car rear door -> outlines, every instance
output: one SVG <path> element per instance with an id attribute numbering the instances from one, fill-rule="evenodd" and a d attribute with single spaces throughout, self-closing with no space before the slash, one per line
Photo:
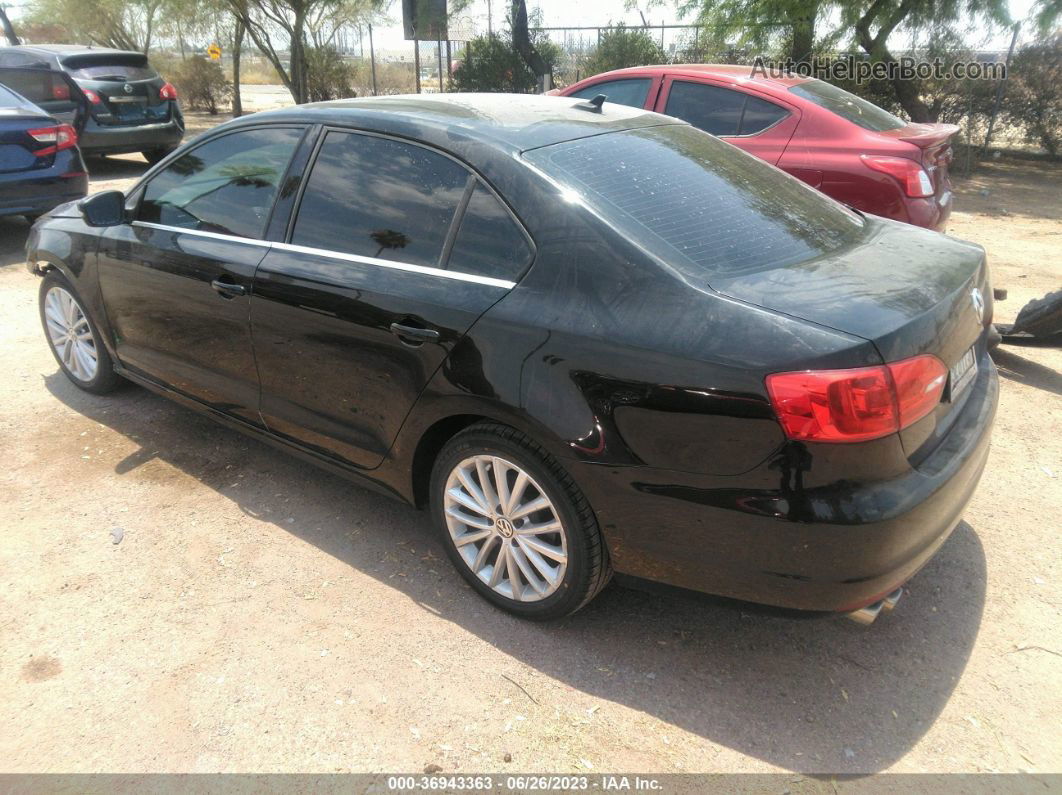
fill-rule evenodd
<path id="1" fill-rule="evenodd" d="M 784 151 L 799 122 L 800 114 L 796 106 L 756 92 L 710 80 L 667 75 L 664 80 L 657 104 L 656 111 L 679 118 L 736 146 L 772 164 L 776 164 Z"/>
<path id="2" fill-rule="evenodd" d="M 327 457 L 368 469 L 380 464 L 422 389 L 472 323 L 511 289 L 532 259 L 530 240 L 500 198 L 465 166 L 436 150 L 404 140 L 341 129 L 324 130 L 288 229 L 257 268 L 250 308 L 256 359 L 262 387 L 261 414 L 269 430 Z"/>
<path id="3" fill-rule="evenodd" d="M 98 252 L 99 283 L 120 363 L 135 374 L 170 387 L 221 412 L 258 425 L 259 388 L 250 339 L 249 300 L 255 269 L 269 248 L 263 236 L 282 179 L 305 132 L 304 125 L 271 125 L 233 131 L 213 137 L 194 147 L 151 176 L 133 200 L 136 204 L 133 221 L 105 229 Z"/>

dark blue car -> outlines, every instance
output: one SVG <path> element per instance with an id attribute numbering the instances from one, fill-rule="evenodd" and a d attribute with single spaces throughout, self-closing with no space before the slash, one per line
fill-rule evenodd
<path id="1" fill-rule="evenodd" d="M 16 82 L 23 91 L 29 90 L 34 100 L 43 100 L 61 93 L 62 76 L 36 72 L 39 82 L 27 81 L 24 74 L 15 74 L 14 70 L 0 68 L 0 216 L 23 215 L 30 220 L 65 202 L 84 197 L 87 192 L 87 172 L 77 145 L 77 127 L 80 116 L 75 107 L 70 118 L 73 124 L 58 120 L 21 93 L 17 93 L 6 84 Z"/>

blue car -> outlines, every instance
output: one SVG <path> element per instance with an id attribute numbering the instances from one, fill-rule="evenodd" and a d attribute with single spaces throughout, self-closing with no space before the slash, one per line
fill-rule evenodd
<path id="1" fill-rule="evenodd" d="M 72 123 L 61 121 L 35 104 L 64 93 L 63 77 L 37 71 L 34 76 L 39 80 L 28 80 L 24 70 L 0 69 L 0 216 L 23 215 L 30 221 L 59 205 L 87 195 L 88 175 L 77 143 L 80 114 L 76 108 L 69 118 Z M 8 86 L 13 83 L 32 97 L 18 93 Z"/>

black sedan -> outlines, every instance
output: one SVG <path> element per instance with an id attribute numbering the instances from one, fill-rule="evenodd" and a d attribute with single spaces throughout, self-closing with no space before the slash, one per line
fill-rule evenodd
<path id="1" fill-rule="evenodd" d="M 43 108 L 62 118 L 61 111 L 72 98 L 85 99 L 88 109 L 80 135 L 80 147 L 85 155 L 96 155 L 141 152 L 150 163 L 157 162 L 180 143 L 184 134 L 184 122 L 174 86 L 163 79 L 141 52 L 63 44 L 40 44 L 0 47 L 0 67 L 34 68 L 67 76 L 74 82 L 74 91 L 55 95 Z"/>
<path id="2" fill-rule="evenodd" d="M 77 146 L 77 131 L 74 125 L 62 123 L 21 94 L 10 89 L 6 84 L 20 82 L 10 78 L 18 75 L 17 70 L 0 70 L 0 216 L 23 215 L 30 220 L 59 205 L 85 196 L 87 191 L 87 173 Z M 53 81 L 45 80 L 45 87 L 52 87 Z"/>
<path id="3" fill-rule="evenodd" d="M 27 265 L 41 277 L 41 313 L 49 343 L 63 371 L 83 390 L 106 393 L 124 377 L 344 475 L 431 511 L 443 544 L 460 573 L 485 599 L 520 616 L 552 619 L 584 606 L 615 573 L 788 608 L 875 615 L 942 544 L 959 520 L 985 465 L 999 383 L 986 351 L 992 296 L 983 249 L 903 224 L 861 216 L 734 147 L 669 117 L 600 102 L 548 97 L 461 95 L 354 99 L 259 114 L 220 126 L 156 166 L 126 195 L 111 191 L 57 210 L 30 233 Z"/>

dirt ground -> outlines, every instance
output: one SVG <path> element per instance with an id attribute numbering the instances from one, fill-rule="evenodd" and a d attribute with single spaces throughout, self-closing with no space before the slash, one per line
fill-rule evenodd
<path id="1" fill-rule="evenodd" d="M 537 626 L 509 618 L 478 599 L 451 568 L 422 514 L 340 480 L 135 387 L 105 398 L 83 394 L 61 377 L 39 330 L 36 280 L 22 267 L 25 222 L 0 219 L 0 454 L 5 465 L 0 475 L 0 726 L 0 768 L 5 772 L 423 771 L 472 772 L 1062 771 L 1062 570 L 1058 542 L 1062 507 L 1062 349 L 1011 346 L 998 351 L 1002 397 L 988 469 L 959 529 L 910 586 L 896 611 L 867 629 L 843 620 L 798 621 L 693 598 L 652 595 L 613 586 L 579 615 L 558 623 Z M 1025 301 L 1062 286 L 1062 167 L 1002 159 L 960 184 L 951 233 L 986 246 L 998 285 L 1011 290 L 996 319 L 1010 321 Z M 134 156 L 94 164 L 93 189 L 128 186 L 145 166 Z"/>

